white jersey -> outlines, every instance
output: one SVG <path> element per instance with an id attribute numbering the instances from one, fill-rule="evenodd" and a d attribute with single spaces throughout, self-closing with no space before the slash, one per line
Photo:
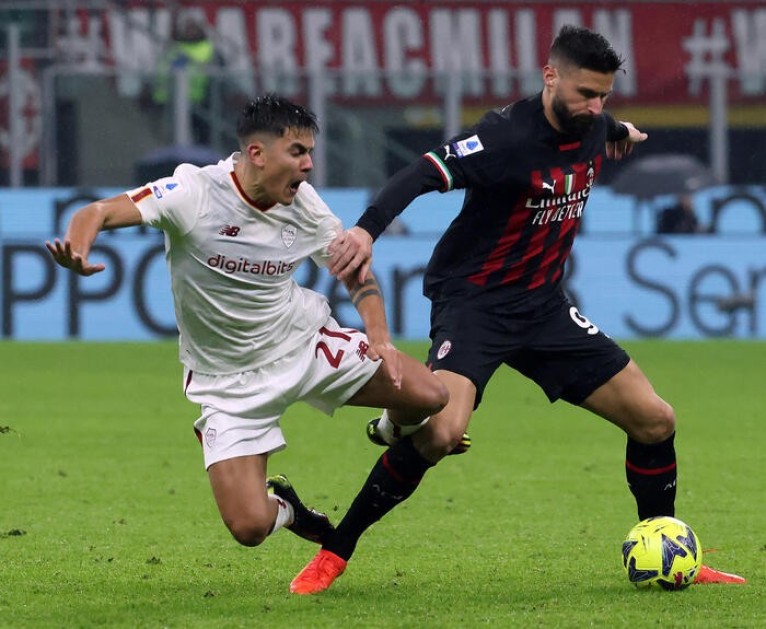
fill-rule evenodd
<path id="1" fill-rule="evenodd" d="M 299 286 L 291 277 L 307 256 L 323 267 L 328 261 L 327 246 L 342 229 L 341 223 L 308 183 L 301 183 L 292 205 L 277 204 L 267 210 L 257 208 L 244 192 L 234 172 L 234 165 L 240 154 L 236 153 L 217 164 L 201 168 L 188 164 L 178 165 L 172 177 L 160 179 L 127 193 L 140 211 L 144 223 L 165 231 L 166 257 L 170 271 L 176 320 L 180 333 L 180 360 L 190 370 L 210 374 L 227 374 L 252 370 L 283 356 L 304 344 L 328 320 L 330 309 L 324 296 Z"/>

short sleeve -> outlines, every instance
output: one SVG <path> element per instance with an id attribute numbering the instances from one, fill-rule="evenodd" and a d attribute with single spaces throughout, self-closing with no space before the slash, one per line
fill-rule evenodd
<path id="1" fill-rule="evenodd" d="M 319 247 L 318 251 L 311 256 L 313 261 L 320 267 L 324 267 L 328 264 L 330 257 L 328 250 L 329 245 L 343 230 L 343 225 L 339 218 L 334 215 L 329 215 L 322 219 L 319 224 L 317 230 L 317 240 Z"/>
<path id="2" fill-rule="evenodd" d="M 195 186 L 194 178 L 189 176 L 188 168 L 197 168 L 186 165 L 181 165 L 176 170 L 173 176 L 159 179 L 129 191 L 126 193 L 139 210 L 144 223 L 166 231 L 176 231 L 182 234 L 188 233 L 196 222 L 201 202 L 202 191 Z"/>

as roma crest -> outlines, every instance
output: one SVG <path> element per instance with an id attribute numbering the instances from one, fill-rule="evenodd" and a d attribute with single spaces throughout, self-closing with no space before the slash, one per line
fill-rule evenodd
<path id="1" fill-rule="evenodd" d="M 296 239 L 297 231 L 296 226 L 289 224 L 283 226 L 281 232 L 281 237 L 284 244 L 289 249 L 294 243 Z"/>

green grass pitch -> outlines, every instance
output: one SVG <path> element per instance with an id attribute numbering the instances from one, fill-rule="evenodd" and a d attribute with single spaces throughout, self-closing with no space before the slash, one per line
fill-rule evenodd
<path id="1" fill-rule="evenodd" d="M 346 572 L 328 592 L 311 598 L 289 595 L 289 582 L 317 548 L 283 530 L 257 549 L 238 547 L 219 520 L 191 425 L 198 410 L 183 398 L 175 344 L 0 343 L 0 628 L 95 627 L 605 627 L 766 627 L 764 597 L 766 573 L 766 422 L 764 418 L 764 343 L 731 342 L 643 342 L 625 344 L 664 397 L 675 406 L 679 420 L 677 443 L 680 470 L 677 515 L 696 528 L 710 565 L 747 576 L 747 586 L 696 586 L 677 593 L 635 591 L 627 582 L 620 563 L 620 544 L 637 517 L 624 477 L 624 436 L 617 429 L 579 409 L 548 402 L 535 386 L 507 368 L 496 375 L 470 428 L 473 444 L 470 454 L 449 458 L 430 472 L 414 497 L 367 532 Z M 270 460 L 270 473 L 286 473 L 306 502 L 328 511 L 337 522 L 381 451 L 363 437 L 370 410 L 343 408 L 332 418 L 299 404 L 282 420 L 290 447 Z M 425 357 L 424 344 L 401 345 L 414 356 Z"/>

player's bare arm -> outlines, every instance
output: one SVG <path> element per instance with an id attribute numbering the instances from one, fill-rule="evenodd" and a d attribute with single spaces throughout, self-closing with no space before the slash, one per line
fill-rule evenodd
<path id="1" fill-rule="evenodd" d="M 616 160 L 620 160 L 632 153 L 634 145 L 644 141 L 648 138 L 648 134 L 640 131 L 630 122 L 620 121 L 628 130 L 628 135 L 622 140 L 614 142 L 607 141 L 606 146 L 606 153 L 608 158 Z"/>
<path id="2" fill-rule="evenodd" d="M 359 313 L 365 326 L 365 331 L 370 341 L 368 356 L 374 360 L 383 359 L 383 365 L 396 388 L 401 388 L 401 362 L 399 353 L 392 343 L 386 319 L 384 306 L 380 288 L 373 274 L 369 272 L 365 281 L 359 282 L 356 276 L 352 275 L 351 279 L 343 281 L 347 288 L 353 304 Z"/>
<path id="3" fill-rule="evenodd" d="M 55 261 L 60 265 L 85 277 L 105 270 L 105 264 L 91 264 L 88 260 L 88 255 L 98 234 L 101 230 L 138 225 L 143 221 L 137 208 L 127 195 L 122 194 L 111 198 L 90 203 L 79 210 L 73 215 L 63 240 L 56 239 L 52 242 L 46 241 L 46 247 Z"/>
<path id="4" fill-rule="evenodd" d="M 328 267 L 329 271 L 332 275 L 345 282 L 356 275 L 359 283 L 363 283 L 369 278 L 372 259 L 372 236 L 362 228 L 355 226 L 341 234 L 328 246 L 331 257 Z"/>

